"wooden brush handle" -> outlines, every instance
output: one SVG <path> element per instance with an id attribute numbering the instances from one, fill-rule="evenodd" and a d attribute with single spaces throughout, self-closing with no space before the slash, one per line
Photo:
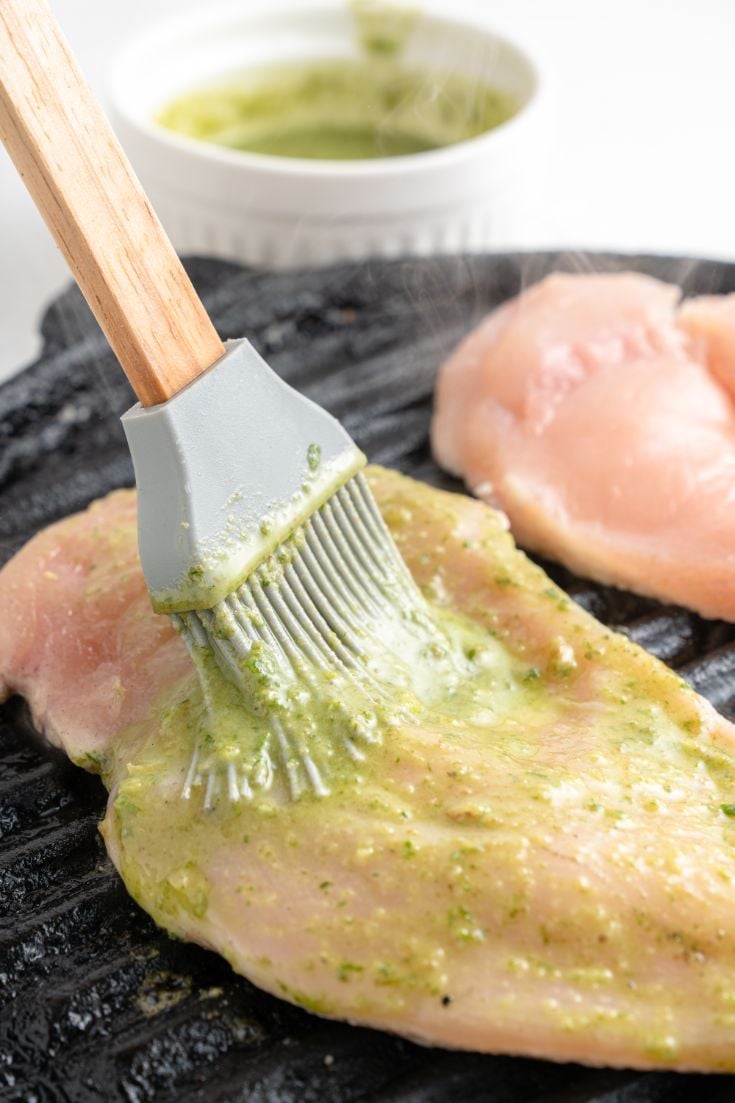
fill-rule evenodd
<path id="1" fill-rule="evenodd" d="M 0 0 L 0 135 L 142 404 L 152 405 L 173 396 L 221 356 L 224 348 L 203 306 L 150 205 L 98 102 L 80 73 L 59 28 L 44 0 Z"/>

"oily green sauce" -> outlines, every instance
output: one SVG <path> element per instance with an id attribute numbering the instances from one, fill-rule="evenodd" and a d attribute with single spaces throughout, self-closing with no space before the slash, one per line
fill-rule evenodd
<path id="1" fill-rule="evenodd" d="M 351 782 L 357 769 L 365 769 L 372 748 L 383 743 L 388 732 L 398 725 L 447 725 L 449 730 L 488 724 L 514 712 L 529 696 L 538 701 L 538 687 L 526 661 L 512 658 L 501 644 L 464 616 L 423 603 L 404 604 L 397 598 L 395 608 L 382 616 L 377 639 L 372 625 L 357 635 L 365 654 L 357 671 L 315 664 L 305 659 L 290 666 L 267 643 L 257 642 L 239 663 L 244 692 L 223 676 L 210 648 L 202 648 L 194 655 L 202 693 L 189 696 L 175 723 L 186 729 L 197 758 L 192 776 L 194 803 L 205 799 L 206 780 L 214 776 L 214 797 L 224 796 L 228 767 L 235 767 L 238 778 L 246 779 L 246 793 L 274 791 L 290 798 L 325 796 Z M 277 588 L 289 559 L 272 557 L 270 583 Z"/>
<path id="2" fill-rule="evenodd" d="M 156 118 L 161 125 L 181 135 L 235 150 L 293 158 L 348 161 L 400 156 L 439 149 L 481 135 L 508 120 L 518 108 L 510 94 L 483 82 L 439 71 L 409 67 L 387 53 L 374 52 L 367 58 L 355 61 L 332 59 L 266 67 L 182 95 L 166 106 Z"/>

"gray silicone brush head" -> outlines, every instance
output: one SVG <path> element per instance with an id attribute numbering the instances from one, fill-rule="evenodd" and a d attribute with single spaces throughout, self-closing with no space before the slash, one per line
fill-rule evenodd
<path id="1" fill-rule="evenodd" d="M 226 354 L 189 386 L 164 404 L 143 408 L 137 403 L 122 419 L 132 455 L 138 492 L 139 554 L 155 607 L 160 613 L 210 608 L 232 593 L 272 551 L 364 465 L 365 459 L 341 425 L 328 413 L 283 382 L 247 341 L 228 342 Z"/>

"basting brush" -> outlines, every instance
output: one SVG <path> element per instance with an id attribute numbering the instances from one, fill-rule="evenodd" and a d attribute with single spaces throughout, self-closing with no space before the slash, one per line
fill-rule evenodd
<path id="1" fill-rule="evenodd" d="M 333 670 L 382 696 L 366 658 L 363 640 L 394 637 L 399 626 L 424 625 L 419 632 L 430 631 L 420 596 L 384 524 L 361 471 L 366 459 L 336 419 L 284 383 L 245 339 L 223 345 L 45 3 L 41 0 L 3 0 L 0 6 L 0 133 L 13 160 L 140 401 L 122 418 L 133 459 L 137 486 L 140 558 L 156 611 L 170 614 L 197 664 L 210 653 L 227 679 L 247 693 L 246 661 L 256 643 L 266 644 L 286 671 L 296 675 L 310 666 Z M 255 784 L 267 785 L 280 761 L 292 796 L 307 790 L 322 796 L 328 788 L 323 771 L 302 741 L 273 717 L 274 750 L 267 769 L 257 776 L 234 761 L 203 762 L 196 752 L 183 791 L 202 785 L 208 807 L 224 792 L 232 801 L 249 797 Z M 360 759 L 359 739 L 371 740 L 368 725 L 343 737 L 349 754 Z"/>

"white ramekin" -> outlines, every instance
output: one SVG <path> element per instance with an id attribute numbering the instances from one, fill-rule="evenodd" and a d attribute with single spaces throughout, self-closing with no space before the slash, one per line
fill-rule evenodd
<path id="1" fill-rule="evenodd" d="M 452 0 L 428 0 L 401 58 L 408 64 L 437 68 L 490 81 L 515 95 L 522 107 L 512 119 L 485 135 L 436 151 L 379 160 L 343 162 L 301 160 L 232 151 L 177 135 L 152 121 L 154 113 L 179 93 L 258 64 L 359 55 L 353 19 L 343 0 L 315 0 L 311 7 L 293 0 L 268 0 L 268 4 L 242 4 L 198 10 L 154 26 L 128 45 L 118 57 L 111 75 L 111 112 L 118 134 L 177 249 L 280 268 L 364 257 L 483 250 L 512 239 L 514 227 L 522 225 L 529 188 L 541 176 L 548 129 L 546 83 L 536 63 L 518 46 L 477 24 L 451 17 Z"/>

